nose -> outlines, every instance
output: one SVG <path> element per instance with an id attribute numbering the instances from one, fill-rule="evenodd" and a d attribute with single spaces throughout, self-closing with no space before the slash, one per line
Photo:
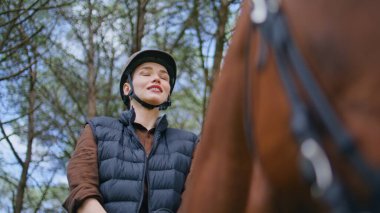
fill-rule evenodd
<path id="1" fill-rule="evenodd" d="M 161 81 L 160 77 L 158 73 L 157 73 L 153 75 L 153 82 L 158 83 L 162 82 Z"/>

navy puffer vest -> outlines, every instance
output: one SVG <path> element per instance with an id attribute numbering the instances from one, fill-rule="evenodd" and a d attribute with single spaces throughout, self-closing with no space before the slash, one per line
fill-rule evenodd
<path id="1" fill-rule="evenodd" d="M 144 148 L 140 143 L 136 135 L 132 124 L 134 120 L 134 110 L 123 112 L 119 120 L 108 117 L 98 117 L 93 119 L 88 122 L 91 127 L 98 145 L 99 179 L 100 189 L 104 202 L 104 207 L 108 213 L 123 213 L 130 212 L 135 213 L 140 211 L 144 193 L 144 179 L 147 178 L 148 190 L 148 204 L 149 212 L 161 212 L 166 210 L 168 212 L 176 212 L 181 202 L 181 195 L 184 189 L 184 184 L 190 168 L 193 153 L 197 138 L 195 134 L 178 129 L 168 128 L 168 124 L 165 116 L 161 117 L 157 122 L 152 149 L 147 158 Z"/>

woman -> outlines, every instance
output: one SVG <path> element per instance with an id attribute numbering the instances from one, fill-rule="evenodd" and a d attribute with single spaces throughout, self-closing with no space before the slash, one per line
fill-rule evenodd
<path id="1" fill-rule="evenodd" d="M 65 208 L 70 212 L 176 212 L 180 204 L 185 181 L 189 172 L 193 153 L 198 138 L 195 134 L 185 131 L 168 127 L 168 123 L 165 115 L 160 116 L 160 110 L 164 110 L 170 106 L 170 98 L 176 79 L 176 63 L 170 54 L 157 50 L 143 50 L 132 55 L 129 59 L 121 77 L 120 86 L 120 92 L 122 99 L 128 110 L 122 113 L 119 119 L 107 117 L 97 117 L 88 121 L 77 143 L 76 148 L 67 168 L 70 188 L 70 194 L 64 204 Z"/>

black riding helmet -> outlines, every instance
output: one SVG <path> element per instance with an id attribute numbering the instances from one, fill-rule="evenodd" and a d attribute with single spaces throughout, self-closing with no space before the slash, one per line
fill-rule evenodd
<path id="1" fill-rule="evenodd" d="M 173 90 L 175 84 L 176 78 L 176 64 L 174 58 L 168 53 L 163 51 L 157 50 L 150 49 L 146 50 L 142 50 L 135 53 L 130 56 L 123 71 L 120 82 L 120 94 L 125 105 L 130 109 L 130 102 L 129 95 L 145 107 L 149 109 L 154 109 L 152 108 L 158 107 L 162 110 L 164 110 L 171 105 L 170 96 Z M 135 95 L 132 83 L 131 82 L 131 90 L 128 95 L 124 95 L 123 88 L 124 83 L 128 81 L 132 82 L 132 77 L 133 73 L 137 67 L 146 62 L 154 62 L 160 64 L 166 68 L 168 72 L 170 79 L 169 83 L 170 85 L 170 93 L 167 101 L 159 105 L 152 105 L 145 102 Z"/>

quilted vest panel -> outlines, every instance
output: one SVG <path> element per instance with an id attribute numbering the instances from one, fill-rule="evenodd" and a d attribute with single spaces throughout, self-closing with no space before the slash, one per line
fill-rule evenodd
<path id="1" fill-rule="evenodd" d="M 144 194 L 144 181 L 147 177 L 148 189 L 149 212 L 161 211 L 159 209 L 167 209 L 176 213 L 181 201 L 181 195 L 184 188 L 184 184 L 190 168 L 192 156 L 197 138 L 195 134 L 185 131 L 171 128 L 167 128 L 167 122 L 165 116 L 160 120 L 156 127 L 153 146 L 150 155 L 147 157 L 144 150 L 137 137 L 131 124 L 134 119 L 130 111 L 126 111 L 119 120 L 108 117 L 98 117 L 93 119 L 88 122 L 91 127 L 97 142 L 98 146 L 99 184 L 101 194 L 102 194 L 106 211 L 110 213 L 124 212 L 139 212 Z"/>

